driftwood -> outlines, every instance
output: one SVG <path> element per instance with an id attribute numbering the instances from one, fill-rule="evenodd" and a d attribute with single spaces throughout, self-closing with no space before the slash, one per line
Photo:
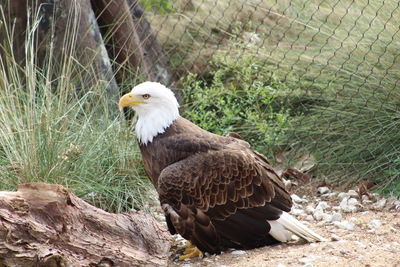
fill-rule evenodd
<path id="1" fill-rule="evenodd" d="M 104 266 L 165 266 L 170 243 L 169 236 L 166 229 L 162 227 L 150 216 L 143 213 L 134 212 L 121 214 L 112 214 L 92 206 L 82 200 L 60 185 L 38 184 L 25 184 L 20 185 L 17 192 L 0 191 L 0 266 Z"/>

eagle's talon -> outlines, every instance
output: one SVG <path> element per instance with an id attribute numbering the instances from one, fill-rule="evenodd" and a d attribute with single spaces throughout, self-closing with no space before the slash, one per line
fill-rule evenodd
<path id="1" fill-rule="evenodd" d="M 190 259 L 193 258 L 203 257 L 203 253 L 196 247 L 192 247 L 185 249 L 186 250 L 182 253 L 185 255 L 180 256 L 179 259 L 180 260 Z"/>
<path id="2" fill-rule="evenodd" d="M 176 246 L 178 250 L 181 249 L 191 248 L 195 247 L 190 243 L 192 242 L 188 241 L 184 242 L 186 243 L 180 244 Z"/>

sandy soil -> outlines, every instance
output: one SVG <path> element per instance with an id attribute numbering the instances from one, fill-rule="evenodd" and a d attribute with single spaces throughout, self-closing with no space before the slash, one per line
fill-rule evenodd
<path id="1" fill-rule="evenodd" d="M 309 226 L 317 232 L 330 240 L 332 239 L 336 241 L 330 241 L 317 243 L 297 244 L 283 244 L 256 249 L 243 251 L 227 251 L 219 255 L 207 256 L 201 259 L 193 259 L 179 262 L 170 260 L 168 267 L 216 266 L 215 267 L 264 267 L 305 266 L 309 267 L 316 266 L 347 266 L 358 267 L 356 266 L 371 267 L 380 266 L 384 267 L 393 266 L 400 267 L 400 213 L 397 211 L 376 211 L 366 207 L 357 212 L 351 213 L 342 213 L 342 221 L 347 221 L 355 225 L 354 230 L 341 229 L 332 224 L 315 221 L 306 222 Z M 371 221 L 378 220 L 381 225 L 377 227 L 371 227 Z M 334 199 L 328 203 L 333 207 L 340 200 Z M 314 197 L 314 205 L 318 203 L 319 199 Z"/>

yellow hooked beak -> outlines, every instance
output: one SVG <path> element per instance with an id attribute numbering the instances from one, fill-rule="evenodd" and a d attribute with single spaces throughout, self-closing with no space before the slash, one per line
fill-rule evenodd
<path id="1" fill-rule="evenodd" d="M 119 101 L 119 107 L 120 109 L 125 107 L 129 107 L 141 104 L 148 104 L 145 102 L 137 96 L 131 92 L 122 96 Z"/>

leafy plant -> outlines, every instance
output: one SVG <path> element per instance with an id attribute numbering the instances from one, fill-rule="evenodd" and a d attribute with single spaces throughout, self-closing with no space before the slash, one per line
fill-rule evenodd
<path id="1" fill-rule="evenodd" d="M 261 63 L 244 57 L 240 61 L 226 56 L 214 56 L 211 62 L 210 73 L 206 74 L 206 80 L 202 80 L 193 74 L 189 74 L 184 80 L 184 99 L 186 104 L 184 112 L 186 117 L 201 127 L 214 133 L 224 135 L 230 132 L 236 132 L 264 153 L 271 154 L 275 147 L 279 145 L 289 125 L 288 110 L 282 106 L 282 97 L 287 89 L 285 85 L 277 80 L 274 76 L 267 73 L 260 72 Z"/>
<path id="2" fill-rule="evenodd" d="M 142 0 L 141 3 L 142 3 L 145 10 L 150 11 L 156 11 L 160 14 L 164 14 L 172 12 L 174 10 L 174 6 L 172 1 L 170 0 Z"/>

